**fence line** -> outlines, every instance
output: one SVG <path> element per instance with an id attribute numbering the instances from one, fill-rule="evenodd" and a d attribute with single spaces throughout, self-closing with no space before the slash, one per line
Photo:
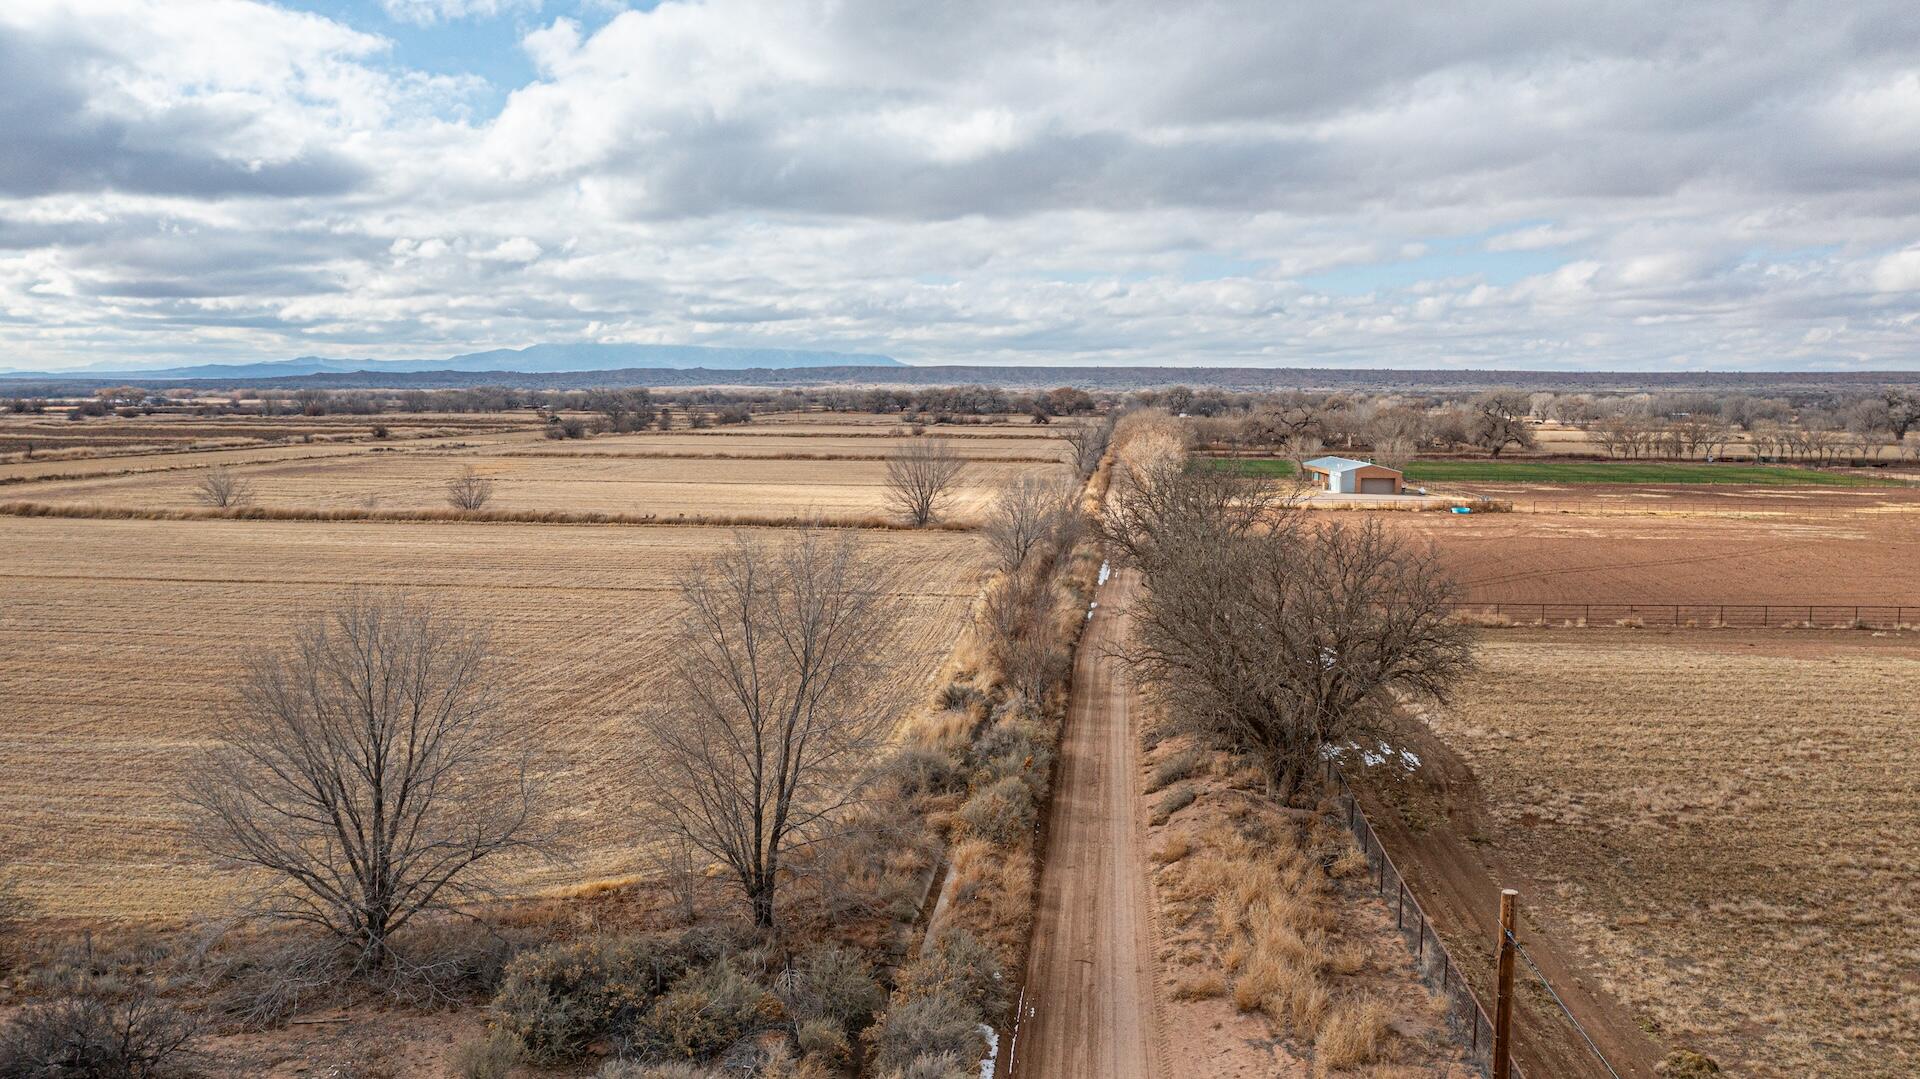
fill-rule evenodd
<path id="1" fill-rule="evenodd" d="M 1527 950 L 1518 941 L 1514 934 L 1503 929 L 1503 935 L 1532 971 L 1534 977 L 1560 1010 L 1590 1050 L 1613 1079 L 1622 1078 L 1551 984 Z"/>
<path id="2" fill-rule="evenodd" d="M 1541 499 L 1510 499 L 1514 511 L 1535 514 L 1642 516 L 1689 513 L 1772 517 L 1786 515 L 1832 518 L 1858 513 L 1871 507 L 1826 503 L 1802 504 L 1780 503 L 1764 504 L 1751 500 L 1757 491 L 1763 496 L 1775 488 L 1725 485 L 1726 501 L 1652 502 L 1603 501 L 1590 499 L 1545 500 Z M 1877 492 L 1898 491 L 1902 487 L 1823 487 L 1820 492 L 1859 492 L 1863 502 Z"/>
<path id="3" fill-rule="evenodd" d="M 1457 1036 L 1466 1041 L 1474 1063 L 1484 1071 L 1490 1070 L 1494 1028 L 1487 1012 L 1420 905 L 1382 845 L 1336 762 L 1330 759 L 1324 762 L 1326 782 L 1343 808 L 1348 828 L 1368 861 L 1377 893 L 1384 898 L 1392 894 L 1397 927 L 1413 955 L 1416 969 L 1425 982 L 1439 991 L 1447 1003 L 1446 1020 Z M 1510 1068 L 1511 1079 L 1524 1079 L 1517 1061 Z"/>
<path id="4" fill-rule="evenodd" d="M 1542 625 L 1566 623 L 1604 624 L 1635 620 L 1644 624 L 1744 628 L 1791 628 L 1811 626 L 1834 626 L 1864 628 L 1899 628 L 1920 624 L 1920 604 L 1848 604 L 1844 603 L 1752 604 L 1660 602 L 1551 602 L 1479 599 L 1459 602 L 1454 609 L 1460 612 L 1475 612 Z"/>

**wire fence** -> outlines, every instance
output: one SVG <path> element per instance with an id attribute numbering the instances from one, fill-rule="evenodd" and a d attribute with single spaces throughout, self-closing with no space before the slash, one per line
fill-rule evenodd
<path id="1" fill-rule="evenodd" d="M 1797 517 L 1835 518 L 1873 510 L 1884 503 L 1886 493 L 1904 490 L 1897 486 L 1862 488 L 1826 488 L 1822 492 L 1836 491 L 1841 498 L 1858 500 L 1856 505 L 1835 499 L 1826 501 L 1762 501 L 1774 488 L 1730 488 L 1724 497 L 1684 501 L 1657 500 L 1513 499 L 1507 503 L 1513 511 L 1534 514 L 1647 516 L 1680 514 L 1735 515 L 1774 517 L 1789 513 Z"/>
<path id="2" fill-rule="evenodd" d="M 1420 976 L 1446 1002 L 1446 1021 L 1457 1037 L 1467 1045 L 1473 1064 L 1490 1073 L 1494 1028 L 1487 1011 L 1464 976 L 1459 965 L 1439 937 L 1427 915 L 1380 842 L 1335 760 L 1325 761 L 1326 784 L 1333 790 L 1355 841 L 1368 860 L 1376 892 L 1393 907 L 1397 927 L 1412 954 Z M 1509 1068 L 1512 1079 L 1522 1079 L 1522 1071 L 1516 1062 Z"/>
<path id="3" fill-rule="evenodd" d="M 1503 929 L 1502 933 L 1518 955 L 1524 960 L 1534 977 L 1612 1079 L 1622 1078 L 1546 977 L 1529 953 L 1512 932 Z"/>
<path id="4" fill-rule="evenodd" d="M 1679 627 L 1775 628 L 1828 627 L 1892 629 L 1920 625 L 1920 604 L 1874 605 L 1836 603 L 1774 604 L 1681 603 L 1673 602 L 1535 602 L 1496 600 L 1464 600 L 1455 610 L 1506 619 L 1522 624 L 1551 625 L 1659 625 Z"/>

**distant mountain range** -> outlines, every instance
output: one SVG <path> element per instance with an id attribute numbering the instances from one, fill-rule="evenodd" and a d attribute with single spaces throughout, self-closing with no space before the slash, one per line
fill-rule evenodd
<path id="1" fill-rule="evenodd" d="M 142 369 L 108 362 L 59 372 L 0 370 L 0 377 L 124 378 L 131 380 L 266 378 L 328 374 L 428 372 L 432 371 L 562 373 L 635 368 L 690 370 L 786 369 L 836 366 L 891 367 L 904 365 L 885 355 L 806 350 L 627 344 L 544 344 L 516 350 L 502 349 L 453 356 L 442 360 L 398 360 L 342 359 L 308 356 L 287 360 Z"/>

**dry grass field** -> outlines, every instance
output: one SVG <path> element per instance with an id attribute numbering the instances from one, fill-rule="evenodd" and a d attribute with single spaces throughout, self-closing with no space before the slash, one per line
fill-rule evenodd
<path id="1" fill-rule="evenodd" d="M 1379 519 L 1421 542 L 1431 542 L 1474 600 L 1529 602 L 1623 602 L 1920 604 L 1920 493 L 1896 489 L 1871 499 L 1832 494 L 1813 502 L 1778 501 L 1771 512 L 1715 512 L 1660 514 L 1567 513 L 1451 514 L 1384 514 Z M 1745 503 L 1765 503 L 1770 493 L 1749 493 Z"/>
<path id="2" fill-rule="evenodd" d="M 427 452 L 400 450 L 233 466 L 254 489 L 254 504 L 267 509 L 445 510 L 445 483 L 469 466 L 495 485 L 488 510 L 627 514 L 667 519 L 716 515 L 807 516 L 883 516 L 889 512 L 885 461 L 628 457 L 584 453 L 576 456 L 503 455 L 469 450 Z M 196 507 L 197 470 L 176 470 L 164 474 L 14 485 L 5 491 L 5 499 L 60 505 L 177 509 Z M 1066 474 L 1062 464 L 975 462 L 968 465 L 946 514 L 962 521 L 978 516 L 994 492 L 1021 472 L 1043 470 Z"/>
<path id="3" fill-rule="evenodd" d="M 1476 840 L 1532 878 L 1537 893 L 1526 898 L 1544 932 L 1572 938 L 1609 989 L 1634 1009 L 1661 1042 L 1702 1048 L 1735 1075 L 1905 1076 L 1920 1072 L 1920 768 L 1912 741 L 1920 702 L 1920 636 L 1816 631 L 1606 631 L 1498 630 L 1484 639 L 1482 673 L 1431 725 L 1471 765 L 1487 803 Z"/>
<path id="4" fill-rule="evenodd" d="M 756 427 L 604 436 L 584 441 L 542 442 L 521 452 L 538 455 L 620 455 L 825 458 L 861 459 L 887 456 L 909 441 L 905 428 L 891 428 L 879 434 L 848 428 L 795 431 L 789 427 Z M 958 456 L 973 460 L 1043 463 L 1060 461 L 1066 456 L 1066 443 L 1049 435 L 974 434 L 956 435 L 944 429 L 929 437 L 943 438 Z"/>
<path id="5" fill-rule="evenodd" d="M 169 786 L 228 694 L 241 657 L 254 647 L 283 639 L 290 619 L 359 587 L 404 586 L 492 621 L 499 654 L 516 675 L 511 709 L 550 768 L 579 846 L 577 865 L 528 877 L 529 887 L 619 875 L 636 869 L 630 784 L 621 764 L 627 721 L 661 685 L 662 646 L 676 609 L 675 575 L 728 539 L 721 529 L 221 521 L 0 520 L 0 860 L 21 868 L 29 897 L 48 910 L 76 919 L 182 915 L 218 903 L 228 883 L 183 845 L 178 805 Z M 960 533 L 868 532 L 895 572 L 909 614 L 881 650 L 903 658 L 910 686 L 923 689 L 951 650 L 983 577 L 980 541 Z"/>
<path id="6" fill-rule="evenodd" d="M 70 422 L 58 408 L 43 414 L 0 413 L 0 461 L 21 458 L 30 446 L 37 457 L 101 457 L 128 453 L 258 445 L 284 440 L 326 442 L 371 438 L 375 425 L 385 428 L 389 439 L 399 440 L 456 435 L 487 435 L 527 429 L 535 424 L 531 413 L 409 413 L 372 416 L 197 416 L 181 413 L 160 413 L 122 418 L 112 415 Z"/>

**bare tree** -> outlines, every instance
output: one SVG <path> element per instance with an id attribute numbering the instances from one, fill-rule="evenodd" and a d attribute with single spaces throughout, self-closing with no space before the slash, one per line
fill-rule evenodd
<path id="1" fill-rule="evenodd" d="M 850 532 L 831 537 L 810 532 L 778 547 L 740 532 L 729 547 L 681 579 L 688 609 L 677 636 L 671 691 L 639 720 L 642 805 L 668 834 L 686 840 L 728 868 L 748 901 L 756 927 L 773 930 L 783 869 L 793 852 L 835 834 L 865 787 L 865 777 L 892 725 L 899 701 L 895 680 L 875 653 L 895 614 L 878 567 Z"/>
<path id="2" fill-rule="evenodd" d="M 194 490 L 194 497 L 203 504 L 217 508 L 233 508 L 248 505 L 255 495 L 251 483 L 224 466 L 215 466 L 205 472 Z"/>
<path id="3" fill-rule="evenodd" d="M 1468 423 L 1468 441 L 1490 452 L 1496 458 L 1507 446 L 1517 446 L 1523 449 L 1533 448 L 1534 443 L 1533 425 L 1529 418 L 1529 401 L 1527 395 L 1518 390 L 1495 390 L 1481 395 L 1474 400 Z"/>
<path id="4" fill-rule="evenodd" d="M 1057 529 L 1063 515 L 1071 511 L 1072 487 L 1033 473 L 1022 473 L 1000 491 L 991 506 L 982 527 L 983 534 L 1007 571 L 1014 571 L 1024 564 L 1029 554 Z"/>
<path id="5" fill-rule="evenodd" d="M 1411 550 L 1377 523 L 1304 525 L 1284 506 L 1257 525 L 1238 503 L 1221 500 L 1215 481 L 1199 470 L 1119 493 L 1108 516 L 1109 533 L 1143 575 L 1147 588 L 1134 607 L 1136 634 L 1127 651 L 1138 679 L 1164 702 L 1177 722 L 1260 758 L 1285 799 L 1302 790 L 1325 747 L 1367 732 L 1390 711 L 1399 692 L 1441 697 L 1471 663 L 1471 631 L 1451 617 L 1457 591 L 1428 554 Z"/>
<path id="6" fill-rule="evenodd" d="M 1032 700 L 1039 698 L 1059 673 L 1066 658 L 1050 626 L 1058 602 L 1046 576 L 1033 570 L 1015 570 L 989 587 L 982 600 L 976 620 L 993 669 L 999 671 L 1007 687 Z"/>
<path id="7" fill-rule="evenodd" d="M 481 476 L 469 465 L 445 485 L 447 501 L 452 507 L 465 511 L 479 510 L 492 498 L 494 482 Z"/>
<path id="8" fill-rule="evenodd" d="M 933 520 L 950 497 L 966 464 L 945 439 L 914 439 L 895 452 L 888 462 L 887 485 L 890 503 L 915 526 L 925 526 Z"/>
<path id="9" fill-rule="evenodd" d="M 320 927 L 353 949 L 363 970 L 386 962 L 392 935 L 424 912 L 447 909 L 489 892 L 489 868 L 510 853 L 548 850 L 536 813 L 535 789 L 497 711 L 498 687 L 488 663 L 485 631 L 418 602 L 355 597 L 297 627 L 290 647 L 255 658 L 234 707 L 217 728 L 214 746 L 192 772 L 184 797 L 198 810 L 197 837 L 209 851 L 232 865 L 257 871 L 265 885 L 261 909 L 269 917 Z"/>
<path id="10" fill-rule="evenodd" d="M 1375 447 L 1375 458 L 1378 464 L 1398 470 L 1403 470 L 1408 462 L 1415 456 L 1415 445 L 1411 439 L 1396 436 L 1380 440 Z"/>
<path id="11" fill-rule="evenodd" d="M 1069 463 L 1082 478 L 1091 475 L 1108 449 L 1113 433 L 1113 423 L 1106 418 L 1087 422 L 1080 422 L 1061 427 L 1061 436 L 1069 448 Z"/>

